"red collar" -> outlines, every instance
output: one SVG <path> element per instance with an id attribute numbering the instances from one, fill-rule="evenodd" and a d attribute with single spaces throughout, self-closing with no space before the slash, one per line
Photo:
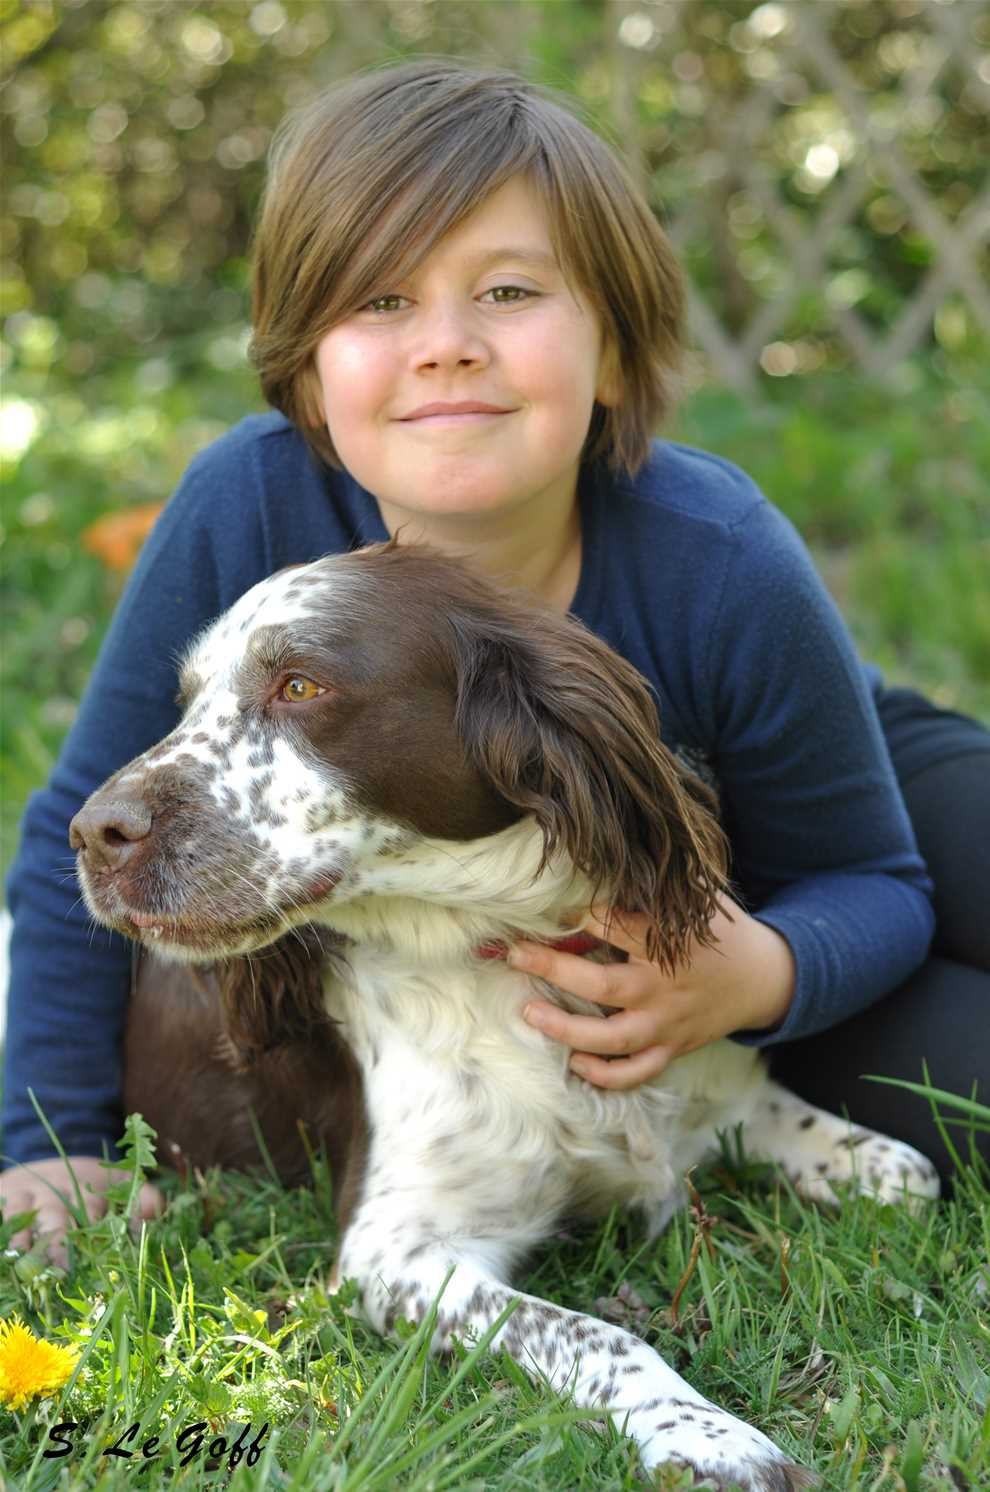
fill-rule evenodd
<path id="1" fill-rule="evenodd" d="M 580 932 L 558 939 L 546 940 L 546 945 L 556 950 L 583 956 L 601 947 L 601 940 L 587 933 Z M 473 951 L 476 957 L 487 959 L 505 959 L 510 945 L 502 940 L 477 946 Z"/>

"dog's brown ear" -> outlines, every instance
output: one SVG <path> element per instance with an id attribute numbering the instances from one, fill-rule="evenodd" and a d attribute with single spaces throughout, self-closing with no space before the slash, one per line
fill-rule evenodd
<path id="1" fill-rule="evenodd" d="M 335 1207 L 342 1232 L 357 1200 L 366 1150 L 367 1132 L 360 1072 L 352 1051 L 326 1016 L 310 1027 L 302 1010 L 284 1011 L 294 992 L 287 987 L 282 993 L 285 1028 L 251 1025 L 251 1010 L 238 1010 L 248 1025 L 231 1029 L 216 970 L 169 962 L 142 948 L 136 948 L 123 1048 L 122 1094 L 126 1113 L 140 1112 L 158 1133 L 158 1158 L 182 1171 L 216 1165 L 238 1169 L 272 1165 L 287 1186 L 312 1178 L 312 1156 L 324 1146 L 331 1166 Z M 227 961 L 228 995 L 242 975 L 250 986 L 247 958 Z M 291 955 L 278 960 L 282 977 L 291 982 Z M 299 952 L 303 965 L 320 972 L 320 956 L 309 959 Z M 256 973 L 253 988 L 263 993 Z M 301 1022 L 305 1037 L 295 1034 Z"/>
<path id="2" fill-rule="evenodd" d="M 323 981 L 328 959 L 341 953 L 343 940 L 328 930 L 305 925 L 253 955 L 224 960 L 214 968 L 225 1011 L 225 1025 L 232 1042 L 244 1055 L 245 1061 L 251 1061 L 277 1045 L 307 1040 L 318 1027 L 326 1024 Z"/>
<path id="3" fill-rule="evenodd" d="M 458 729 L 471 757 L 501 796 L 536 818 L 544 837 L 543 861 L 562 848 L 595 886 L 595 900 L 605 887 L 612 910 L 642 913 L 649 918 L 648 955 L 671 972 L 685 958 L 692 940 L 711 944 L 710 924 L 718 893 L 726 888 L 727 844 L 715 817 L 716 797 L 700 780 L 683 770 L 661 741 L 658 715 L 649 687 L 637 670 L 575 620 L 542 612 L 537 623 L 514 619 L 500 624 L 455 624 L 460 651 Z"/>

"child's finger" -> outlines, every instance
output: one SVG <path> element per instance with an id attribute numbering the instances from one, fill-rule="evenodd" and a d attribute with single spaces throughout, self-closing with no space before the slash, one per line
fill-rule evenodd
<path id="1" fill-rule="evenodd" d="M 65 1238 L 71 1220 L 68 1210 L 57 1198 L 49 1196 L 39 1201 L 32 1231 L 35 1238 L 55 1264 L 65 1268 L 68 1262 Z"/>
<path id="2" fill-rule="evenodd" d="M 139 1194 L 137 1214 L 139 1218 L 150 1220 L 159 1216 L 164 1211 L 165 1203 L 164 1195 L 159 1188 L 151 1183 L 144 1183 Z"/>
<path id="3" fill-rule="evenodd" d="M 538 976 L 564 990 L 596 1004 L 625 1008 L 636 1004 L 649 987 L 636 977 L 636 970 L 626 963 L 599 964 L 577 954 L 569 953 L 540 944 L 521 941 L 511 947 L 506 960 L 510 966 Z"/>
<path id="4" fill-rule="evenodd" d="M 144 1223 L 158 1218 L 165 1209 L 165 1199 L 159 1188 L 150 1183 L 144 1183 L 139 1193 L 137 1207 L 129 1218 L 128 1226 L 132 1237 L 139 1240 Z"/>
<path id="5" fill-rule="evenodd" d="M 12 1236 L 7 1247 L 11 1250 L 20 1253 L 25 1253 L 30 1249 L 33 1235 L 31 1226 L 27 1226 Z M 26 1211 L 28 1208 L 18 1208 L 17 1211 Z"/>
<path id="6" fill-rule="evenodd" d="M 571 1014 L 545 1002 L 530 1002 L 522 1012 L 527 1022 L 552 1038 L 583 1052 L 592 1052 L 607 1056 L 625 1056 L 649 1046 L 656 1038 L 655 1022 L 645 1013 L 634 1011 L 624 1011 L 608 1018 Z"/>
<path id="7" fill-rule="evenodd" d="M 107 1210 L 107 1200 L 102 1191 L 95 1190 L 89 1182 L 83 1184 L 81 1188 L 85 1212 L 88 1222 L 96 1222 L 103 1217 Z"/>
<path id="8" fill-rule="evenodd" d="M 660 1074 L 675 1054 L 672 1049 L 660 1046 L 651 1046 L 626 1058 L 608 1061 L 587 1052 L 575 1052 L 570 1063 L 571 1070 L 595 1086 L 617 1091 L 623 1091 L 637 1087 Z"/>

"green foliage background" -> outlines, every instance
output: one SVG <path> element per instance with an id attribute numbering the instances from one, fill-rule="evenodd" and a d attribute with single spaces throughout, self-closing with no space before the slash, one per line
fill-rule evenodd
<path id="1" fill-rule="evenodd" d="M 3 444 L 9 478 L 4 520 L 3 862 L 11 856 L 24 797 L 48 775 L 120 585 L 79 543 L 84 527 L 105 512 L 166 498 L 193 453 L 261 401 L 245 361 L 249 240 L 271 131 L 287 109 L 333 78 L 410 53 L 431 52 L 509 65 L 574 96 L 594 123 L 631 157 L 657 212 L 674 226 L 694 287 L 733 335 L 783 292 L 790 249 L 727 153 L 726 135 L 761 69 L 779 65 L 772 40 L 782 7 L 741 0 L 695 0 L 681 8 L 600 0 L 365 0 L 0 0 L 0 45 L 6 77 L 0 107 L 7 184 L 0 213 L 6 329 L 0 347 L 7 411 Z M 944 704 L 990 716 L 990 447 L 986 342 L 964 300 L 946 295 L 920 353 L 880 383 L 857 375 L 827 310 L 836 295 L 881 334 L 924 285 L 935 251 L 874 163 L 859 211 L 836 233 L 822 277 L 803 287 L 773 336 L 798 351 L 794 377 L 758 377 L 749 393 L 724 388 L 719 369 L 698 352 L 675 435 L 739 460 L 802 528 L 862 647 L 894 680 L 922 686 Z M 963 223 L 985 176 L 986 102 L 957 57 L 905 108 L 911 78 L 929 54 L 933 0 L 789 0 L 827 9 L 833 41 L 855 81 L 899 124 L 898 144 L 948 223 Z M 751 147 L 796 224 L 813 225 L 822 203 L 802 164 L 814 140 L 834 140 L 846 172 L 858 159 L 839 105 L 813 76 L 783 72 L 785 106 L 764 122 Z M 967 2 L 963 18 L 974 54 L 990 45 L 990 10 Z M 647 47 L 633 46 L 645 14 L 657 32 Z"/>

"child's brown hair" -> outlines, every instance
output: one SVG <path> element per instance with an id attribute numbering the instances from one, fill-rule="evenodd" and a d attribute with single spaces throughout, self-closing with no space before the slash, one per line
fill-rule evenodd
<path id="1" fill-rule="evenodd" d="M 297 425 L 324 461 L 341 469 L 323 418 L 314 360 L 315 347 L 331 328 L 391 282 L 402 282 L 441 239 L 511 177 L 526 173 L 547 206 L 553 246 L 563 273 L 581 288 L 601 321 L 606 351 L 619 375 L 619 400 L 608 408 L 596 402 L 581 459 L 607 458 L 613 469 L 635 475 L 646 459 L 652 434 L 671 406 L 681 340 L 684 300 L 681 275 L 669 242 L 621 161 L 604 140 L 578 118 L 564 99 L 508 70 L 476 67 L 452 59 L 422 58 L 365 71 L 330 87 L 282 122 L 273 142 L 268 180 L 254 244 L 252 355 L 266 399 Z"/>

